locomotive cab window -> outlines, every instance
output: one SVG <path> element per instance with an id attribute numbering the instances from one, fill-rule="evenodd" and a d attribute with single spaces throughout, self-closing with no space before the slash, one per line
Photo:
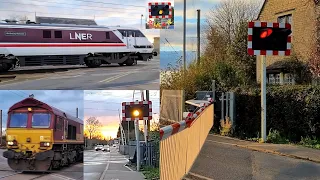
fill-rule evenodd
<path id="1" fill-rule="evenodd" d="M 12 115 L 11 113 L 9 127 L 14 128 L 18 128 L 27 127 L 27 123 L 28 117 L 27 113 L 13 113 Z"/>
<path id="2" fill-rule="evenodd" d="M 56 38 L 62 38 L 62 31 L 54 31 L 55 37 Z"/>
<path id="3" fill-rule="evenodd" d="M 106 32 L 106 39 L 110 39 L 110 32 Z"/>
<path id="4" fill-rule="evenodd" d="M 32 116 L 32 127 L 37 128 L 48 128 L 50 125 L 50 116 L 51 118 L 50 114 L 46 113 L 34 113 Z"/>
<path id="5" fill-rule="evenodd" d="M 51 31 L 47 30 L 43 30 L 43 38 L 51 38 Z"/>

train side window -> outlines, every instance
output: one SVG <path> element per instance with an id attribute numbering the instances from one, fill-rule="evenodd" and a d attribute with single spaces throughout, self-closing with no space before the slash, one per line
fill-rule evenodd
<path id="1" fill-rule="evenodd" d="M 43 30 L 43 38 L 51 38 L 51 31 L 49 30 Z"/>
<path id="2" fill-rule="evenodd" d="M 56 38 L 62 38 L 62 31 L 54 31 L 55 37 Z"/>
<path id="3" fill-rule="evenodd" d="M 128 31 L 128 37 L 133 37 L 133 35 L 132 31 Z"/>
<path id="4" fill-rule="evenodd" d="M 110 39 L 110 32 L 106 32 L 106 39 Z"/>
<path id="5" fill-rule="evenodd" d="M 63 119 L 62 118 L 57 116 L 56 123 L 56 130 L 62 131 L 63 129 Z"/>

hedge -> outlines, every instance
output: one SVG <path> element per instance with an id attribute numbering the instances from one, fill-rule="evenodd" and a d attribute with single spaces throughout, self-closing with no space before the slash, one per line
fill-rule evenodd
<path id="1" fill-rule="evenodd" d="M 270 129 L 279 131 L 282 136 L 293 142 L 297 142 L 301 140 L 301 137 L 310 137 L 315 136 L 320 138 L 320 86 L 304 86 L 289 85 L 285 86 L 271 86 L 267 88 L 267 134 Z M 261 130 L 261 105 L 260 88 L 238 88 L 234 90 L 236 95 L 236 122 L 235 135 L 244 138 L 257 138 Z"/>

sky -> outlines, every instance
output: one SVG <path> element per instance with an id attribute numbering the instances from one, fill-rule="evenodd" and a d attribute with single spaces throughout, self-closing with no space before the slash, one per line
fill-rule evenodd
<path id="1" fill-rule="evenodd" d="M 47 104 L 63 111 L 73 116 L 76 116 L 76 108 L 80 109 L 79 110 L 79 119 L 83 119 L 84 115 L 83 104 L 83 90 L 0 90 L 0 108 L 3 112 L 3 117 L 2 128 L 6 127 L 7 115 L 9 108 L 16 103 L 26 98 L 31 94 L 33 94 L 34 98 Z"/>
<path id="2" fill-rule="evenodd" d="M 35 19 L 35 13 L 37 16 L 54 17 L 88 19 L 95 19 L 98 25 L 113 26 L 117 26 L 117 25 L 137 28 L 141 29 L 141 13 L 143 16 L 143 23 L 147 22 L 148 8 L 148 2 L 171 2 L 174 7 L 174 0 L 110 0 L 106 1 L 98 0 L 45 0 L 1 0 L 0 13 L 0 18 L 1 20 L 13 18 L 18 18 L 27 16 L 29 20 L 34 21 Z M 159 29 L 147 29 L 143 26 L 142 30 L 149 40 L 151 42 L 153 42 L 153 37 L 159 37 L 160 33 Z"/>
<path id="3" fill-rule="evenodd" d="M 133 93 L 134 95 L 134 100 L 141 100 L 141 95 L 140 91 L 136 91 L 130 90 L 84 90 L 84 116 L 85 120 L 91 117 L 96 117 L 102 125 L 101 129 L 100 129 L 102 133 L 106 138 L 111 136 L 112 138 L 116 138 L 119 125 L 120 121 L 122 118 L 122 102 L 133 102 Z M 150 90 L 149 92 L 150 101 L 152 101 L 153 118 L 156 123 L 159 119 L 160 105 L 160 90 Z M 120 112 L 120 120 L 119 117 L 119 110 Z"/>

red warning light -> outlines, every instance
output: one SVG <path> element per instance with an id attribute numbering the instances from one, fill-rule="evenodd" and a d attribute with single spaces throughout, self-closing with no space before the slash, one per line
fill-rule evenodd
<path id="1" fill-rule="evenodd" d="M 265 29 L 261 31 L 260 38 L 264 38 L 268 37 L 272 34 L 273 30 L 270 28 L 266 29 Z"/>

